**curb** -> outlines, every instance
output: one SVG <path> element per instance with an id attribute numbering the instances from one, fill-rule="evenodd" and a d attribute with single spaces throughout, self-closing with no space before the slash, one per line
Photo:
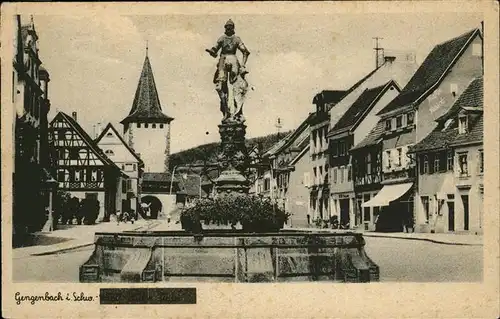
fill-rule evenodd
<path id="1" fill-rule="evenodd" d="M 483 246 L 483 244 L 468 243 L 450 242 L 441 241 L 433 239 L 425 238 L 412 237 L 396 236 L 373 235 L 372 235 L 364 233 L 363 234 L 364 237 L 381 238 L 387 238 L 404 239 L 408 240 L 425 241 L 434 243 L 439 244 L 447 245 L 466 246 Z"/>
<path id="2" fill-rule="evenodd" d="M 55 254 L 69 251 L 94 245 L 94 241 L 90 242 L 84 243 L 74 245 L 69 247 L 56 249 L 43 252 L 29 254 L 29 256 L 42 256 L 51 255 Z M 144 227 L 146 231 L 152 228 L 157 226 L 159 223 L 155 223 L 152 227 L 149 225 L 143 225 L 130 230 L 128 231 L 135 231 L 139 230 Z"/>

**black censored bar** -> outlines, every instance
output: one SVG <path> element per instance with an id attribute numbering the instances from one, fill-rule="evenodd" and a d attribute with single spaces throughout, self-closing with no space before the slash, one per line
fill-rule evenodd
<path id="1" fill-rule="evenodd" d="M 197 300 L 196 293 L 196 288 L 100 288 L 100 304 L 196 304 Z"/>

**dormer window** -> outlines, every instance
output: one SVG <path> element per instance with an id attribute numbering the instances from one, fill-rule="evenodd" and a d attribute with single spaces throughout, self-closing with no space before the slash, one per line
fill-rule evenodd
<path id="1" fill-rule="evenodd" d="M 459 119 L 459 134 L 463 134 L 467 133 L 467 123 L 468 125 L 467 116 L 465 115 L 460 115 L 458 121 Z"/>
<path id="2" fill-rule="evenodd" d="M 413 125 L 414 121 L 414 114 L 416 113 L 412 112 L 409 112 L 407 115 L 407 125 Z"/>
<path id="3" fill-rule="evenodd" d="M 401 128 L 403 126 L 403 122 L 402 124 L 403 120 L 402 115 L 398 116 L 396 118 L 396 128 Z"/>
<path id="4" fill-rule="evenodd" d="M 385 127 L 386 131 L 391 131 L 392 129 L 392 121 L 391 119 L 387 119 L 385 122 Z"/>

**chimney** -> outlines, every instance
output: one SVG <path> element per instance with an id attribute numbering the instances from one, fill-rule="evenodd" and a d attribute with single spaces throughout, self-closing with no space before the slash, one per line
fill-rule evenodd
<path id="1" fill-rule="evenodd" d="M 72 117 L 76 122 L 77 120 L 77 112 L 72 112 Z"/>

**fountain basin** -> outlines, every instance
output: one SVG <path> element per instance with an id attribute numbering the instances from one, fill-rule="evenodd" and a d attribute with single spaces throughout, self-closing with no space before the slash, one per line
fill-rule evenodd
<path id="1" fill-rule="evenodd" d="M 141 232 L 135 231 L 116 233 L 95 233 L 95 250 L 90 258 L 80 268 L 80 282 L 132 282 L 185 281 L 198 282 L 202 281 L 215 282 L 274 282 L 313 281 L 362 282 L 379 281 L 379 268 L 366 254 L 364 249 L 365 243 L 362 234 L 350 232 L 329 232 L 284 230 L 273 233 L 248 233 L 241 230 L 220 230 L 211 229 L 197 235 L 183 231 L 159 231 Z"/>

